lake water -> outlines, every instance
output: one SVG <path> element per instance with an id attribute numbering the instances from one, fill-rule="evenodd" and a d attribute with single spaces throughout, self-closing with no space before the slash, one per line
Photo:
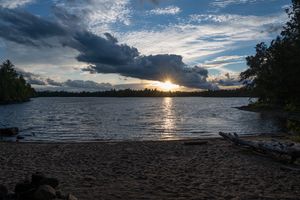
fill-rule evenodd
<path id="1" fill-rule="evenodd" d="M 66 98 L 35 98 L 28 102 L 20 104 L 4 105 L 0 105 L 0 127 L 19 127 L 21 135 L 25 137 L 24 141 L 43 141 L 52 142 L 113 140 L 167 140 L 188 138 L 211 137 L 217 136 L 219 131 L 228 132 L 235 132 L 242 134 L 272 133 L 279 130 L 277 119 L 257 113 L 239 110 L 233 107 L 240 106 L 248 104 L 248 98 L 205 98 L 201 97 L 155 98 Z"/>

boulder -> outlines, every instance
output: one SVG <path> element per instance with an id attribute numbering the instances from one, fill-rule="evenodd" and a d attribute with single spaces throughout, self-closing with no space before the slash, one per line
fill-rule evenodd
<path id="1" fill-rule="evenodd" d="M 16 138 L 18 139 L 16 140 L 21 140 L 25 138 L 26 137 L 18 135 Z"/>
<path id="2" fill-rule="evenodd" d="M 26 181 L 16 184 L 15 189 L 15 195 L 16 195 L 18 199 L 23 200 L 32 199 L 35 189 L 33 185 L 27 180 Z"/>
<path id="3" fill-rule="evenodd" d="M 31 183 L 36 186 L 42 185 L 40 183 L 44 178 L 45 180 L 46 176 L 40 172 L 37 172 L 33 174 L 32 175 Z"/>
<path id="4" fill-rule="evenodd" d="M 61 190 L 56 190 L 56 195 L 57 199 L 67 199 L 67 196 L 60 191 Z"/>
<path id="5" fill-rule="evenodd" d="M 71 194 L 68 194 L 67 199 L 68 200 L 78 200 L 76 197 Z"/>
<path id="6" fill-rule="evenodd" d="M 35 191 L 34 195 L 34 199 L 37 200 L 52 200 L 56 198 L 56 193 L 55 189 L 48 185 L 42 185 Z"/>
<path id="7" fill-rule="evenodd" d="M 8 195 L 8 190 L 4 185 L 0 185 L 0 200 L 4 200 L 7 195 Z"/>
<path id="8" fill-rule="evenodd" d="M 21 182 L 16 184 L 15 189 L 15 193 L 16 195 L 20 195 L 27 192 L 28 191 L 32 190 L 34 188 L 28 180 L 27 180 L 23 182 Z"/>
<path id="9" fill-rule="evenodd" d="M 40 185 L 48 185 L 54 188 L 56 188 L 59 184 L 59 183 L 58 179 L 54 178 L 44 178 L 40 181 Z"/>
<path id="10" fill-rule="evenodd" d="M 14 136 L 18 134 L 19 133 L 19 129 L 17 127 L 14 127 L 10 128 L 0 128 L 0 136 Z"/>

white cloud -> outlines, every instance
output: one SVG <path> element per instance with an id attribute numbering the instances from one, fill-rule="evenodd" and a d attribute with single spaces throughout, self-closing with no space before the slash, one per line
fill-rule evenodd
<path id="1" fill-rule="evenodd" d="M 257 27 L 264 26 L 262 25 L 276 24 L 283 25 L 283 23 L 287 21 L 288 17 L 285 13 L 280 13 L 282 14 L 277 14 L 268 16 L 264 16 L 246 15 L 226 14 L 219 15 L 215 14 L 202 14 L 200 15 L 194 14 L 190 16 L 190 22 L 195 22 L 199 23 L 206 22 L 210 22 L 228 24 L 239 25 Z"/>
<path id="2" fill-rule="evenodd" d="M 175 6 L 170 6 L 163 8 L 159 8 L 153 9 L 149 11 L 148 10 L 148 14 L 157 15 L 175 15 L 181 12 L 181 9 L 179 7 Z"/>
<path id="3" fill-rule="evenodd" d="M 253 3 L 260 1 L 265 1 L 263 0 L 215 0 L 210 4 L 213 6 L 219 7 L 222 8 L 226 7 L 230 5 L 237 4 Z"/>
<path id="4" fill-rule="evenodd" d="M 286 19 L 286 15 L 280 13 L 279 15 L 263 16 L 255 16 L 233 15 L 228 14 L 224 15 L 192 15 L 190 19 L 178 24 L 171 24 L 163 28 L 158 28 L 150 30 L 142 30 L 116 34 L 120 41 L 136 47 L 140 50 L 140 52 L 147 55 L 152 54 L 175 54 L 182 55 L 185 62 L 191 65 L 204 64 L 204 67 L 211 68 L 213 63 L 203 63 L 207 58 L 217 56 L 215 62 L 221 61 L 217 59 L 235 59 L 232 57 L 218 57 L 218 54 L 223 53 L 227 51 L 231 51 L 248 46 L 252 46 L 261 41 L 265 41 L 273 38 L 273 29 L 278 26 L 280 28 L 284 23 Z M 215 68 L 221 72 L 228 71 L 231 71 L 225 68 L 223 68 L 225 64 L 219 65 Z M 229 62 L 225 65 L 233 64 L 237 64 L 236 61 Z M 239 61 L 241 64 L 245 61 Z"/>
<path id="5" fill-rule="evenodd" d="M 26 5 L 27 4 L 31 3 L 35 0 L 0 0 L 0 7 L 10 8 L 12 8 L 10 9 L 15 8 Z"/>
<path id="6" fill-rule="evenodd" d="M 245 59 L 246 56 L 242 56 L 235 55 L 231 56 L 221 56 L 214 58 L 215 59 L 205 61 L 201 66 L 207 68 L 221 68 L 228 65 L 233 64 L 243 63 Z"/>
<path id="7" fill-rule="evenodd" d="M 111 25 L 115 23 L 121 23 L 126 25 L 130 25 L 131 10 L 129 6 L 131 0 L 88 0 L 88 2 L 79 0 L 74 0 L 70 1 L 66 0 L 56 0 L 56 6 L 61 9 L 62 9 L 71 15 L 77 16 L 81 20 L 81 24 L 84 24 L 94 31 L 105 33 L 111 30 Z"/>
<path id="8" fill-rule="evenodd" d="M 118 35 L 122 42 L 125 42 L 138 48 L 142 53 L 147 54 L 170 53 L 175 53 L 183 56 L 186 61 L 194 61 L 201 57 L 226 51 L 227 49 L 238 48 L 240 44 L 237 42 L 244 41 L 256 41 L 270 39 L 270 35 L 267 31 L 263 31 L 265 26 L 284 21 L 281 16 L 252 16 L 230 15 L 193 15 L 190 21 L 178 24 L 172 24 L 162 29 L 148 30 L 134 31 Z M 221 23 L 211 24 L 200 23 L 204 20 L 213 20 Z M 247 23 L 243 22 L 247 18 Z"/>

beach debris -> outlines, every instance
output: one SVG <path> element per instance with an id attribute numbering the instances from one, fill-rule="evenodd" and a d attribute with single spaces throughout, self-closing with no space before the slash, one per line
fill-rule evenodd
<path id="1" fill-rule="evenodd" d="M 67 199 L 68 200 L 78 200 L 76 197 L 71 194 L 68 194 Z"/>
<path id="2" fill-rule="evenodd" d="M 25 138 L 26 137 L 22 136 L 18 135 L 16 138 L 17 140 L 21 140 Z"/>
<path id="3" fill-rule="evenodd" d="M 0 136 L 4 136 L 7 137 L 11 136 L 15 136 L 19 133 L 19 129 L 16 127 L 13 127 L 9 128 L 0 128 Z"/>
<path id="4" fill-rule="evenodd" d="M 0 200 L 3 200 L 8 194 L 8 188 L 7 190 L 6 186 L 2 185 L 0 185 Z"/>
<path id="5" fill-rule="evenodd" d="M 186 145 L 204 145 L 208 144 L 208 141 L 187 141 L 182 144 Z"/>
<path id="6" fill-rule="evenodd" d="M 57 189 L 59 185 L 59 180 L 55 178 L 50 178 L 45 176 L 43 173 L 38 172 L 33 174 L 32 173 L 31 181 L 27 180 L 25 180 L 16 184 L 15 188 L 14 193 L 10 193 L 4 185 L 0 185 L 0 200 L 55 200 L 59 199 L 68 200 L 77 200 L 77 198 L 71 194 L 65 194 L 61 192 L 61 191 Z"/>
<path id="7" fill-rule="evenodd" d="M 40 186 L 39 186 L 37 190 L 34 193 L 34 199 L 39 200 L 51 200 L 56 198 L 56 193 L 55 189 L 48 185 L 42 185 Z"/>
<path id="8" fill-rule="evenodd" d="M 282 156 L 284 155 L 289 157 L 290 159 L 290 163 L 295 163 L 296 159 L 300 157 L 300 145 L 298 144 L 287 142 L 280 142 L 275 140 L 269 141 L 253 141 L 241 139 L 236 133 L 229 133 L 219 132 L 219 135 L 223 137 L 224 139 L 234 143 L 236 145 L 249 148 L 255 151 L 263 153 L 270 154 L 277 156 Z"/>

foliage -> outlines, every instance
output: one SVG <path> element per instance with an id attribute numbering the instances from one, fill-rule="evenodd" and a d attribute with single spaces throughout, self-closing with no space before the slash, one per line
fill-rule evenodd
<path id="1" fill-rule="evenodd" d="M 287 122 L 287 126 L 288 130 L 293 132 L 296 133 L 300 134 L 300 122 L 296 120 L 291 120 L 290 118 Z"/>
<path id="2" fill-rule="evenodd" d="M 25 101 L 32 97 L 34 93 L 34 89 L 27 83 L 26 82 L 22 75 L 19 75 L 14 68 L 14 65 L 8 60 L 1 65 L 0 66 L 0 103 L 4 103 L 19 102 Z"/>
<path id="3" fill-rule="evenodd" d="M 108 91 L 90 92 L 72 92 L 58 91 L 52 92 L 48 91 L 38 92 L 36 94 L 37 97 L 255 97 L 252 91 L 245 89 L 226 90 L 206 91 L 183 92 L 178 91 L 176 92 L 166 92 L 155 90 L 157 89 L 151 90 L 152 89 L 136 90 L 126 89 L 124 90 L 112 90 Z"/>
<path id="4" fill-rule="evenodd" d="M 300 43 L 300 0 L 292 0 L 292 5 L 290 9 L 287 9 L 287 13 L 289 17 L 289 21 L 284 26 L 280 36 L 273 40 L 269 46 L 264 43 L 257 44 L 256 49 L 256 53 L 254 56 L 250 56 L 246 58 L 248 69 L 240 74 L 241 80 L 244 81 L 245 87 L 252 89 L 256 92 L 259 98 L 258 102 L 265 104 L 280 106 L 284 106 L 287 104 L 299 107 L 300 99 Z"/>

